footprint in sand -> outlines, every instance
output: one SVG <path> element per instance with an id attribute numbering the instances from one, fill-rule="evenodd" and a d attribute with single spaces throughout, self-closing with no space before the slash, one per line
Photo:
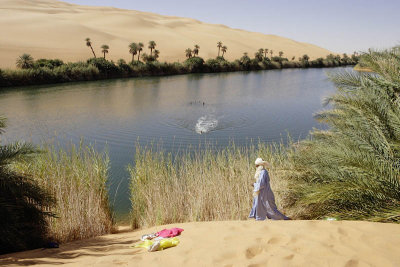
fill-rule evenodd
<path id="1" fill-rule="evenodd" d="M 251 259 L 263 252 L 264 248 L 262 246 L 256 245 L 257 246 L 253 246 L 247 249 L 245 253 L 247 259 Z"/>

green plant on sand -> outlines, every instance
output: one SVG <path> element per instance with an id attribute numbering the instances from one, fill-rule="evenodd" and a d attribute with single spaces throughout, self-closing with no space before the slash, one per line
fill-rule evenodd
<path id="1" fill-rule="evenodd" d="M 48 211 L 54 203 L 54 200 L 47 190 L 43 189 L 34 179 L 28 175 L 14 171 L 11 166 L 17 162 L 30 157 L 37 152 L 30 144 L 16 143 L 0 146 L 0 216 L 2 219 L 0 221 L 0 254 L 16 251 L 41 247 L 46 243 L 48 228 L 47 218 L 52 216 L 52 213 Z M 0 134 L 2 134 L 6 124 L 5 118 L 0 117 Z"/>

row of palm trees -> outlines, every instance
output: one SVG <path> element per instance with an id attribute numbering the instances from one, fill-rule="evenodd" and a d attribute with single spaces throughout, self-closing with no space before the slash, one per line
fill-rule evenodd
<path id="1" fill-rule="evenodd" d="M 267 48 L 263 49 L 264 48 L 260 48 L 255 54 L 255 57 L 260 60 L 264 59 L 262 58 L 267 58 L 267 54 L 270 53 L 270 56 L 272 60 L 273 54 L 274 51 L 271 48 L 271 50 Z M 279 51 L 278 53 L 280 58 L 284 55 L 284 53 L 283 51 Z"/>
<path id="2" fill-rule="evenodd" d="M 195 57 L 198 56 L 199 52 L 200 46 L 196 44 L 196 46 L 195 44 L 193 51 L 191 48 L 187 48 L 185 51 L 186 57 L 189 58 Z"/>
<path id="3" fill-rule="evenodd" d="M 136 54 L 138 63 L 141 57 L 140 56 L 143 50 L 144 44 L 140 42 L 138 43 L 132 42 L 129 46 L 129 53 L 132 54 L 132 62 L 134 62 Z M 267 58 L 267 54 L 269 53 L 272 60 L 274 51 L 272 49 L 264 48 L 260 48 L 255 54 L 255 58 L 261 61 L 263 58 Z M 159 57 L 160 51 L 156 49 L 156 45 L 155 41 L 149 41 L 148 46 L 150 50 L 150 59 L 156 59 Z M 190 48 L 185 49 L 185 54 L 187 58 L 197 57 L 199 53 L 200 46 L 196 44 L 193 50 Z M 217 43 L 218 51 L 218 57 L 220 57 L 220 52 L 222 52 L 222 59 L 228 48 L 220 41 Z M 109 45 L 102 45 L 101 47 L 104 59 L 109 51 Z M 92 42 L 91 42 L 90 38 L 86 38 L 86 44 L 91 50 L 96 59 L 96 55 L 92 46 Z M 309 61 L 309 56 L 305 55 L 299 59 L 299 61 L 304 60 Z M 279 51 L 278 54 L 280 58 L 284 55 L 284 51 Z M 145 54 L 142 54 L 142 58 L 146 60 L 149 56 Z M 295 60 L 295 57 L 292 57 L 292 60 Z"/>
<path id="4" fill-rule="evenodd" d="M 138 54 L 137 61 L 140 61 L 141 56 L 140 55 L 143 50 L 144 44 L 141 42 L 137 43 L 133 42 L 128 46 L 129 50 L 129 53 L 132 54 L 132 62 L 134 62 L 136 54 L 137 56 Z M 148 46 L 150 50 L 150 57 L 156 59 L 159 57 L 160 51 L 156 49 L 155 50 L 156 45 L 155 41 L 149 41 Z M 90 38 L 86 38 L 85 40 L 88 47 L 90 47 L 94 57 L 96 58 L 96 55 L 94 50 L 92 46 L 92 43 Z M 104 59 L 105 58 L 109 51 L 109 46 L 104 44 L 101 47 Z M 145 54 L 142 54 L 142 58 L 149 57 Z M 197 53 L 198 55 L 198 50 L 199 46 L 197 49 Z"/>

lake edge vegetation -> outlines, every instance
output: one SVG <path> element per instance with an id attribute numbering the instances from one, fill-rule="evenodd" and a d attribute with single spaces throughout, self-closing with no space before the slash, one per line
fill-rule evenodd
<path id="1" fill-rule="evenodd" d="M 355 52 L 352 56 L 330 54 L 325 57 L 311 60 L 307 54 L 297 59 L 294 57 L 290 60 L 284 57 L 284 52 L 280 51 L 278 56 L 273 56 L 273 50 L 261 48 L 254 54 L 254 58 L 250 58 L 247 52 L 239 59 L 230 62 L 223 57 L 229 48 L 221 42 L 217 43 L 218 57 L 205 60 L 199 56 L 200 46 L 196 44 L 193 49 L 189 48 L 183 52 L 187 59 L 183 62 L 158 62 L 160 51 L 156 48 L 157 44 L 153 40 L 148 43 L 149 54 L 143 52 L 144 43 L 130 43 L 127 48 L 127 53 L 132 54 L 132 60 L 128 62 L 121 58 L 116 62 L 105 59 L 111 48 L 104 43 L 101 47 L 101 57 L 97 57 L 90 38 L 85 38 L 86 45 L 94 56 L 86 61 L 66 63 L 59 59 L 41 59 L 35 60 L 28 54 L 21 55 L 16 61 L 17 69 L 0 69 L 0 87 L 6 87 L 36 85 L 83 81 L 90 81 L 106 79 L 174 75 L 196 73 L 208 73 L 227 72 L 295 68 L 316 68 L 354 65 L 358 63 L 359 55 Z"/>
<path id="2" fill-rule="evenodd" d="M 372 73 L 343 71 L 329 76 L 338 89 L 337 93 L 327 98 L 326 103 L 332 104 L 332 109 L 317 113 L 314 118 L 330 126 L 328 130 L 313 129 L 307 139 L 296 142 L 289 141 L 289 145 L 260 143 L 246 147 L 237 147 L 233 144 L 224 149 L 215 150 L 211 147 L 200 148 L 173 155 L 165 151 L 160 147 L 137 147 L 135 163 L 128 167 L 131 178 L 131 200 L 132 204 L 131 223 L 133 228 L 148 227 L 161 224 L 194 221 L 225 220 L 243 220 L 247 218 L 251 205 L 251 185 L 254 181 L 253 159 L 260 156 L 271 162 L 271 185 L 275 192 L 278 207 L 294 219 L 323 219 L 329 217 L 346 220 L 362 220 L 378 222 L 400 222 L 400 53 L 400 46 L 387 50 L 364 53 L 360 59 L 361 65 L 373 71 Z"/>
<path id="3" fill-rule="evenodd" d="M 8 220 L 1 220 L 1 229 L 0 254 L 23 250 L 52 246 L 56 243 L 61 243 L 88 238 L 110 233 L 114 230 L 115 220 L 110 204 L 107 185 L 109 162 L 107 152 L 99 153 L 91 146 L 85 146 L 81 143 L 78 148 L 71 144 L 69 151 L 47 145 L 41 148 L 24 143 L 17 142 L 12 144 L 0 145 L 0 215 Z M 4 132 L 5 118 L 0 118 L 0 133 Z"/>

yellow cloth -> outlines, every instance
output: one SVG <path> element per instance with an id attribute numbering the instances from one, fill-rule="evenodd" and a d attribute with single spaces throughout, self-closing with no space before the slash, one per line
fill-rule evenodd
<path id="1" fill-rule="evenodd" d="M 166 248 L 173 247 L 178 245 L 180 241 L 178 241 L 180 240 L 176 237 L 172 238 L 165 238 L 160 240 L 160 246 L 159 250 L 162 250 Z M 148 249 L 157 241 L 150 240 L 146 240 L 134 246 L 136 248 L 144 248 Z"/>

